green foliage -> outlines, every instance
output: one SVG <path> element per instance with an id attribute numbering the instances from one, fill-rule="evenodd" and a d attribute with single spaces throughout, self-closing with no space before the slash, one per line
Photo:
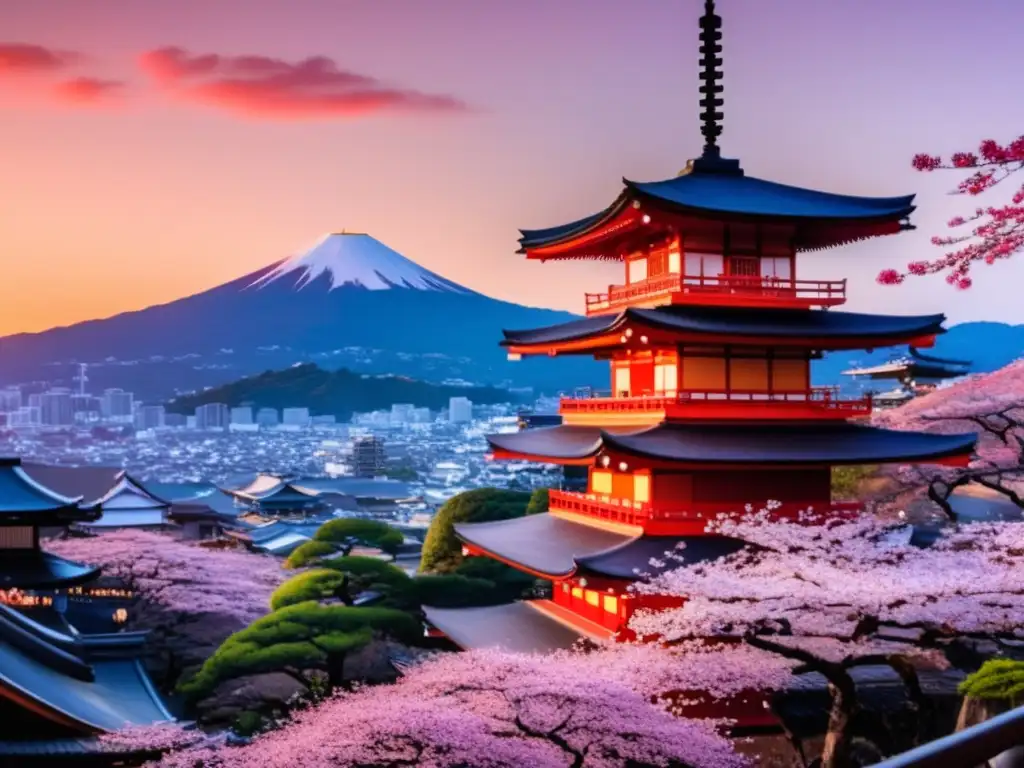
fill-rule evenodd
<path id="1" fill-rule="evenodd" d="M 403 534 L 385 523 L 375 520 L 355 518 L 338 518 L 323 524 L 314 535 L 314 540 L 323 543 L 344 544 L 348 539 L 356 540 L 367 546 L 376 547 L 393 556 L 404 541 Z"/>
<path id="2" fill-rule="evenodd" d="M 312 600 L 317 601 L 330 597 L 337 588 L 341 586 L 344 580 L 344 574 L 339 571 L 323 568 L 301 572 L 282 584 L 272 594 L 270 600 L 271 609 L 275 611 L 287 606 Z"/>
<path id="3" fill-rule="evenodd" d="M 508 601 L 506 595 L 496 587 L 495 583 L 486 579 L 474 578 L 456 574 L 435 574 L 433 575 L 419 575 L 413 580 L 416 603 L 420 605 L 447 608 L 453 608 L 500 604 Z"/>
<path id="4" fill-rule="evenodd" d="M 401 642 L 416 643 L 421 636 L 420 622 L 406 612 L 383 608 L 358 608 L 334 605 L 326 606 L 311 601 L 287 606 L 259 619 L 247 628 L 229 637 L 207 661 L 193 678 L 180 686 L 180 690 L 192 699 L 201 698 L 214 690 L 221 681 L 247 675 L 273 671 L 323 669 L 331 659 L 366 645 L 376 633 L 384 634 Z"/>
<path id="5" fill-rule="evenodd" d="M 1021 701 L 1024 694 L 1024 662 L 1005 659 L 992 659 L 985 662 L 980 669 L 966 678 L 960 685 L 960 693 L 982 699 L 992 699 L 1008 701 L 1015 706 Z"/>
<path id="6" fill-rule="evenodd" d="M 263 718 L 259 713 L 251 711 L 243 711 L 238 716 L 233 723 L 232 730 L 239 736 L 246 738 L 250 737 L 258 733 L 262 730 L 264 722 Z"/>
<path id="7" fill-rule="evenodd" d="M 408 465 L 401 465 L 399 466 L 385 468 L 383 473 L 385 477 L 393 480 L 404 481 L 413 481 L 418 479 L 418 472 L 412 467 Z"/>
<path id="8" fill-rule="evenodd" d="M 861 496 L 861 489 L 862 483 L 876 473 L 877 467 L 870 465 L 833 466 L 831 477 L 831 485 L 832 497 L 836 500 L 855 500 Z"/>
<path id="9" fill-rule="evenodd" d="M 524 516 L 531 497 L 529 493 L 490 488 L 473 490 L 459 494 L 448 500 L 438 511 L 431 523 L 423 547 L 420 571 L 424 573 L 451 573 L 462 561 L 461 544 L 455 534 L 454 526 L 459 523 L 503 520 Z"/>
<path id="10" fill-rule="evenodd" d="M 455 574 L 476 580 L 484 580 L 490 582 L 497 597 L 496 602 L 509 602 L 520 598 L 536 584 L 537 580 L 532 576 L 495 560 L 484 557 L 465 558 L 455 570 Z"/>
<path id="11" fill-rule="evenodd" d="M 339 420 L 348 421 L 354 411 L 366 412 L 387 408 L 397 402 L 435 409 L 446 407 L 452 396 L 467 396 L 475 403 L 504 403 L 514 399 L 508 391 L 490 387 L 461 387 L 441 386 L 402 377 L 388 376 L 365 376 L 345 369 L 327 371 L 314 364 L 305 364 L 241 379 L 229 384 L 176 398 L 167 404 L 167 409 L 174 413 L 192 413 L 198 406 L 210 403 L 223 403 L 234 407 L 244 402 L 255 408 L 266 407 L 280 409 L 299 403 L 307 405 L 312 413 L 318 415 L 335 415 Z"/>
<path id="12" fill-rule="evenodd" d="M 549 489 L 545 488 L 540 488 L 533 491 L 527 505 L 525 515 L 531 515 L 547 512 L 549 505 Z"/>
<path id="13" fill-rule="evenodd" d="M 311 540 L 302 544 L 294 550 L 284 562 L 284 568 L 289 569 L 295 569 L 305 567 L 319 559 L 336 551 L 337 546 L 331 542 Z"/>

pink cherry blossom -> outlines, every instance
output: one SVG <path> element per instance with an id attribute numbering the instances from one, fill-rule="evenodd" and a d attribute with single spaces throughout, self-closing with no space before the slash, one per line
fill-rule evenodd
<path id="1" fill-rule="evenodd" d="M 878 283 L 889 285 L 901 283 L 906 274 L 917 275 L 947 272 L 947 282 L 961 289 L 970 288 L 971 280 L 968 274 L 974 263 L 981 262 L 991 264 L 1014 255 L 1024 248 L 1024 185 L 1013 192 L 1009 203 L 977 209 L 971 217 L 954 217 L 948 224 L 952 229 L 970 225 L 970 232 L 949 237 L 935 237 L 932 242 L 938 246 L 951 248 L 945 255 L 929 262 L 915 262 L 909 265 L 905 274 L 892 269 L 883 270 L 878 276 Z M 913 158 L 912 165 L 917 170 L 929 172 L 941 169 L 972 169 L 972 173 L 960 181 L 955 193 L 974 196 L 987 192 L 1024 167 L 1024 135 L 1004 146 L 991 139 L 981 142 L 977 153 L 955 152 L 946 163 L 939 157 L 920 153 Z"/>

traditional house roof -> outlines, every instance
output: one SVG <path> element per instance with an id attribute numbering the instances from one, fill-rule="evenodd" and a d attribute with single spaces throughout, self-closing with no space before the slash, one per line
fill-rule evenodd
<path id="1" fill-rule="evenodd" d="M 600 315 L 531 330 L 504 330 L 502 345 L 518 347 L 538 346 L 593 339 L 624 332 L 632 326 L 634 335 L 642 328 L 665 331 L 711 342 L 722 337 L 746 337 L 763 340 L 820 342 L 827 345 L 847 339 L 866 340 L 879 346 L 914 338 L 945 333 L 942 324 L 946 318 L 942 314 L 915 316 L 880 315 L 817 310 L 741 308 L 731 307 L 675 305 L 649 309 L 629 308 L 617 314 Z"/>
<path id="2" fill-rule="evenodd" d="M 64 495 L 40 482 L 28 473 L 19 458 L 0 458 L 0 525 L 59 525 L 71 522 L 94 519 L 99 516 L 99 511 L 84 504 L 82 495 Z"/>
<path id="3" fill-rule="evenodd" d="M 143 633 L 75 637 L 47 628 L 0 604 L 0 695 L 30 708 L 47 719 L 81 734 L 92 734 L 120 729 L 126 725 L 145 725 L 173 719 L 156 692 L 140 661 L 144 639 Z"/>
<path id="4" fill-rule="evenodd" d="M 518 653 L 547 653 L 552 651 L 570 649 L 584 637 L 579 630 L 539 609 L 531 602 L 517 602 L 503 605 L 456 609 L 437 608 L 424 606 L 423 611 L 427 621 L 462 649 L 495 648 Z"/>
<path id="5" fill-rule="evenodd" d="M 568 461 L 592 458 L 604 450 L 656 460 L 702 465 L 731 464 L 781 465 L 792 464 L 838 465 L 845 464 L 930 462 L 969 456 L 977 440 L 975 433 L 947 435 L 890 430 L 841 422 L 793 424 L 741 424 L 663 423 L 652 427 L 615 433 L 595 427 L 560 426 L 513 433 L 488 435 L 487 440 L 493 448 L 506 453 Z"/>
<path id="6" fill-rule="evenodd" d="M 496 559 L 512 564 L 545 578 L 564 579 L 582 572 L 610 578 L 634 580 L 642 576 L 656 575 L 660 570 L 651 564 L 651 560 L 672 552 L 677 556 L 672 567 L 679 567 L 681 562 L 698 562 L 713 560 L 741 549 L 746 544 L 736 539 L 712 535 L 683 537 L 649 536 L 613 531 L 579 522 L 550 513 L 543 513 L 519 518 L 483 523 L 468 523 L 455 525 L 456 535 L 465 543 Z"/>
<path id="7" fill-rule="evenodd" d="M 30 549 L 4 549 L 0 564 L 0 590 L 21 589 L 44 589 L 67 588 L 91 581 L 99 575 L 100 568 L 70 561 L 36 548 Z"/>
<path id="8" fill-rule="evenodd" d="M 963 376 L 969 373 L 970 362 L 966 361 L 945 359 L 924 354 L 912 347 L 909 351 L 909 356 L 887 362 L 879 365 L 842 371 L 844 375 L 867 377 L 873 379 L 910 378 L 917 380 L 939 380 Z"/>

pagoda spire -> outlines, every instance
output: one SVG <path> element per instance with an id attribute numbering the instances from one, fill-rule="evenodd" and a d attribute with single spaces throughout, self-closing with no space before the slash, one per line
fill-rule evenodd
<path id="1" fill-rule="evenodd" d="M 720 82 L 723 76 L 721 68 L 723 61 L 720 55 L 722 51 L 721 17 L 716 14 L 714 0 L 705 0 L 705 12 L 700 21 L 701 31 L 699 37 L 701 45 L 699 50 L 702 55 L 699 92 L 703 95 L 700 102 L 702 108 L 701 119 L 701 132 L 705 140 L 703 151 L 704 157 L 719 156 L 720 152 L 717 141 L 722 131 L 721 121 L 724 116 L 719 110 L 725 102 L 721 96 L 724 90 Z"/>
<path id="2" fill-rule="evenodd" d="M 724 89 L 720 82 L 723 78 L 722 65 L 722 18 L 715 13 L 715 0 L 704 0 L 704 13 L 699 22 L 701 30 L 699 35 L 701 59 L 700 83 L 699 90 L 701 95 L 700 130 L 704 138 L 703 154 L 698 158 L 690 161 L 680 175 L 685 175 L 693 172 L 735 175 L 744 175 L 738 160 L 722 158 L 718 140 L 722 132 L 721 120 L 725 117 L 720 110 L 724 104 L 722 96 Z"/>

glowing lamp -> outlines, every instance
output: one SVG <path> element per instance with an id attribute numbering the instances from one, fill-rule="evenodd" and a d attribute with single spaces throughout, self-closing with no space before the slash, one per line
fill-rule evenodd
<path id="1" fill-rule="evenodd" d="M 623 472 L 627 471 L 628 467 L 627 463 L 625 462 L 620 462 L 618 466 L 619 470 L 619 471 Z"/>
<path id="2" fill-rule="evenodd" d="M 606 455 L 601 458 L 601 462 L 603 467 L 608 467 L 610 463 L 610 456 Z"/>
<path id="3" fill-rule="evenodd" d="M 650 216 L 646 214 L 644 214 L 642 218 L 643 225 L 644 224 L 649 224 L 651 220 Z"/>

